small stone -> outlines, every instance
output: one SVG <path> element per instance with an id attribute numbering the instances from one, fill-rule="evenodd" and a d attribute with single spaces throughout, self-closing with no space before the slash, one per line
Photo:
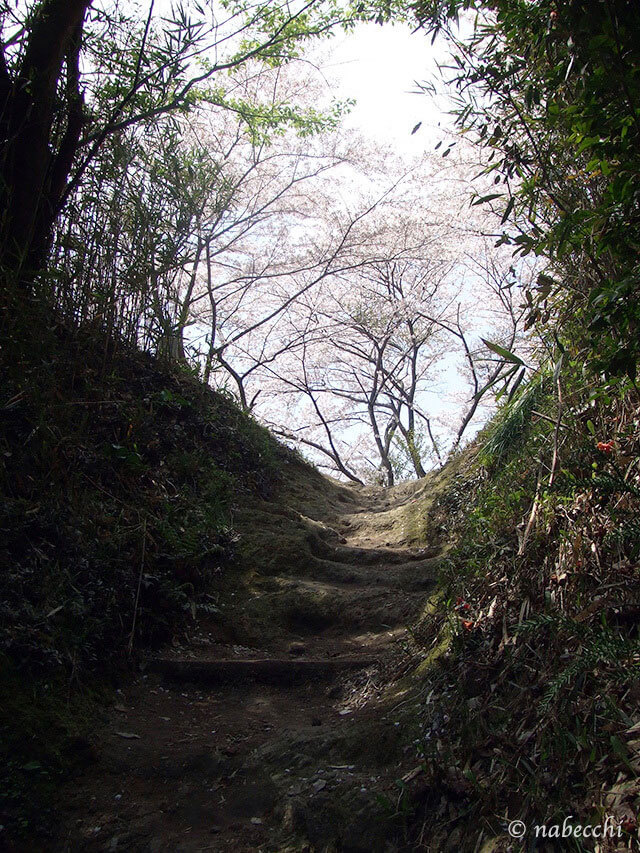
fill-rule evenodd
<path id="1" fill-rule="evenodd" d="M 263 823 L 262 819 L 257 817 L 252 817 L 250 821 L 252 825 L 262 825 Z"/>
<path id="2" fill-rule="evenodd" d="M 289 645 L 288 651 L 290 655 L 295 656 L 300 656 L 306 654 L 306 647 L 304 643 L 298 642 L 294 642 Z"/>
<path id="3" fill-rule="evenodd" d="M 327 782 L 323 779 L 319 779 L 314 783 L 312 787 L 314 792 L 317 793 L 319 792 L 326 787 Z"/>

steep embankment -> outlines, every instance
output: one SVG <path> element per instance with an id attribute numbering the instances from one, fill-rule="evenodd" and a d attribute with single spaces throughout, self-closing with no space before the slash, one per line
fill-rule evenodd
<path id="1" fill-rule="evenodd" d="M 233 508 L 248 498 L 266 498 L 279 488 L 281 469 L 296 458 L 224 396 L 210 392 L 186 372 L 165 370 L 149 357 L 90 334 L 71 335 L 53 323 L 23 340 L 4 340 L 0 372 L 0 693 L 0 843 L 44 833 L 55 819 L 50 801 L 61 777 L 92 757 L 91 737 L 96 710 L 114 678 L 129 671 L 141 653 L 167 642 L 178 628 L 199 613 L 216 612 L 220 584 L 230 582 L 236 570 Z"/>
<path id="2" fill-rule="evenodd" d="M 406 626 L 418 618 L 435 583 L 440 544 L 421 549 L 406 547 L 412 510 L 417 508 L 418 483 L 391 491 L 346 488 L 297 463 L 285 466 L 289 483 L 276 500 L 248 502 L 236 515 L 244 568 L 236 586 L 226 588 L 220 616 L 196 621 L 171 646 L 149 660 L 144 674 L 123 690 L 95 739 L 96 760 L 78 779 L 66 802 L 64 829 L 58 845 L 75 850 L 199 850 L 240 851 L 299 849 L 310 842 L 314 849 L 377 850 L 399 830 L 393 804 L 397 794 L 396 781 L 414 768 L 415 759 L 403 750 L 408 734 L 400 726 L 398 684 L 390 691 L 386 680 L 397 668 L 408 638 Z"/>
<path id="3" fill-rule="evenodd" d="M 402 752 L 409 736 L 395 711 L 397 686 L 386 689 L 390 673 L 401 671 L 408 637 L 405 627 L 419 615 L 434 586 L 441 544 L 435 531 L 424 533 L 428 508 L 417 495 L 425 488 L 411 485 L 390 491 L 351 489 L 323 477 L 220 395 L 211 392 L 187 374 L 165 370 L 145 356 L 88 335 L 71 337 L 54 325 L 43 341 L 32 343 L 29 364 L 3 363 L 0 548 L 3 564 L 0 619 L 2 799 L 0 841 L 11 849 L 238 850 L 303 841 L 372 850 L 392 830 L 397 778 L 413 768 L 415 755 Z M 68 788 L 70 774 L 78 778 L 78 787 Z"/>
<path id="4" fill-rule="evenodd" d="M 550 375 L 540 374 L 503 407 L 476 443 L 475 462 L 468 457 L 463 476 L 444 494 L 439 506 L 456 535 L 440 575 L 440 595 L 418 631 L 425 661 L 419 671 L 420 699 L 414 706 L 420 729 L 420 787 L 405 798 L 412 844 L 430 851 L 591 850 L 639 850 L 640 774 L 640 634 L 640 400 L 634 391 L 617 396 L 593 395 L 584 386 L 579 362 L 574 362 L 575 376 L 565 376 L 560 403 Z M 540 838 L 556 839 L 543 848 Z"/>

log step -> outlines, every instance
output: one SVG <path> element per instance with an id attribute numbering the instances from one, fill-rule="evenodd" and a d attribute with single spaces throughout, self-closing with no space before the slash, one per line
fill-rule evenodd
<path id="1" fill-rule="evenodd" d="M 267 659 L 225 659 L 199 660 L 160 658 L 154 658 L 147 661 L 146 669 L 177 681 L 213 684 L 247 681 L 284 685 L 334 677 L 341 672 L 366 668 L 377 663 L 376 657 L 345 657 L 344 658 L 310 659 L 273 658 Z"/>

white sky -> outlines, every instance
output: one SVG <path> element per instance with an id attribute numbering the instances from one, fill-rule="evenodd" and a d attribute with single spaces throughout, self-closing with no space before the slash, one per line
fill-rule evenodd
<path id="1" fill-rule="evenodd" d="M 357 103 L 346 121 L 347 126 L 356 127 L 369 138 L 392 144 L 399 154 L 418 155 L 439 141 L 438 122 L 444 127 L 451 124 L 451 118 L 446 113 L 447 103 L 445 98 L 416 93 L 416 82 L 437 81 L 438 73 L 436 62 L 445 60 L 446 56 L 443 46 L 437 42 L 432 47 L 430 38 L 422 31 L 413 33 L 409 26 L 364 24 L 348 35 L 339 34 L 331 40 L 328 55 L 322 66 L 338 98 L 354 97 Z M 418 122 L 422 122 L 420 129 L 412 136 L 411 131 Z"/>

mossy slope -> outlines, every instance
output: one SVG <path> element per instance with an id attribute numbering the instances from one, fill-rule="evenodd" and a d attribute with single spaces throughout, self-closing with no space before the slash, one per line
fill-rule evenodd
<path id="1" fill-rule="evenodd" d="M 47 823 L 47 792 L 59 776 L 90 755 L 90 733 L 97 697 L 146 650 L 165 642 L 203 613 L 216 620 L 226 585 L 239 573 L 234 517 L 246 504 L 275 496 L 288 469 L 312 471 L 225 396 L 208 389 L 186 372 L 166 369 L 147 356 L 90 335 L 69 336 L 62 328 L 53 328 L 45 347 L 32 346 L 27 363 L 6 358 L 1 364 L 0 501 L 0 731 L 3 801 L 0 813 L 5 835 L 20 824 L 25 831 Z"/>

